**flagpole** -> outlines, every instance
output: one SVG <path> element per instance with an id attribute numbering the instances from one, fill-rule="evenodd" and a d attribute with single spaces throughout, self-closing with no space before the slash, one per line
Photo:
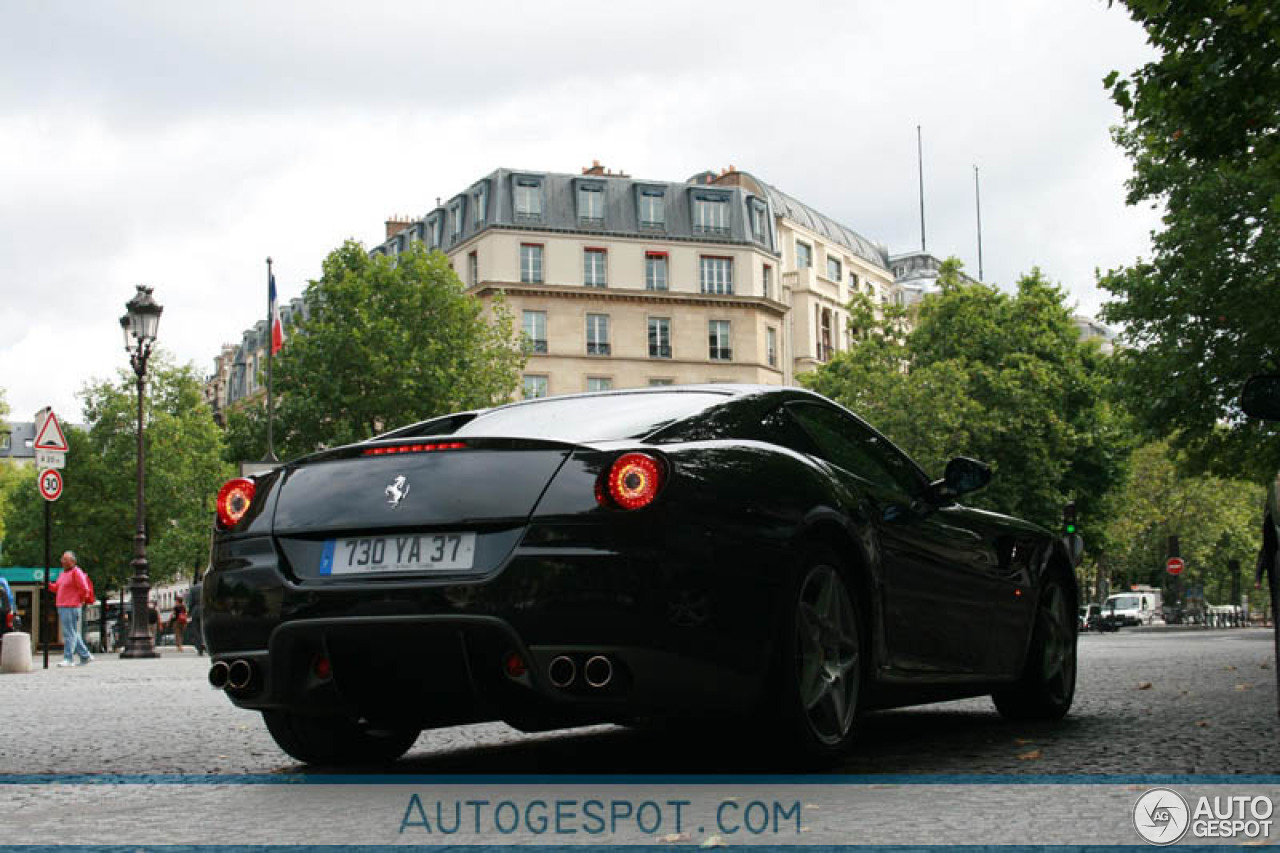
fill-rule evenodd
<path id="1" fill-rule="evenodd" d="M 274 310 L 273 291 L 274 283 L 271 257 L 267 257 L 268 274 L 267 355 L 267 412 L 268 416 L 267 431 L 268 450 L 264 461 L 275 464 L 278 460 L 274 452 L 273 427 L 274 413 L 273 374 L 274 328 Z"/>

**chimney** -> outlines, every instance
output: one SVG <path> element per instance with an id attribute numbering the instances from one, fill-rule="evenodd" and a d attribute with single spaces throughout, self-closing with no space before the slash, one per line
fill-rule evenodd
<path id="1" fill-rule="evenodd" d="M 598 160 L 593 160 L 591 166 L 582 169 L 582 175 L 604 176 L 606 174 L 606 170 Z"/>
<path id="2" fill-rule="evenodd" d="M 409 217 L 401 215 L 394 215 L 387 219 L 385 223 L 386 233 L 384 239 L 388 240 L 414 224 L 414 220 Z"/>

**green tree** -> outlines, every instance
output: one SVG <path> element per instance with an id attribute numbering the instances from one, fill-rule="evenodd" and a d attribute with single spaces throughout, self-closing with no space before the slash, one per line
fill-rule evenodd
<path id="1" fill-rule="evenodd" d="M 206 561 L 214 497 L 232 470 L 222 459 L 222 436 L 202 398 L 202 381 L 192 366 L 176 367 L 164 356 L 153 356 L 149 373 L 145 433 L 147 554 L 154 583 L 189 575 Z M 135 527 L 136 464 L 136 386 L 133 374 L 123 370 L 115 382 L 100 381 L 82 390 L 87 431 L 67 426 L 69 446 L 64 494 L 51 508 L 53 558 L 68 548 L 75 550 L 101 590 L 117 587 L 130 575 Z M 3 558 L 10 565 L 42 565 L 44 501 L 38 496 L 33 476 L 29 486 L 18 487 L 4 513 L 9 536 Z"/>
<path id="2" fill-rule="evenodd" d="M 1165 209 L 1161 226 L 1153 235 L 1153 257 L 1103 275 L 1100 284 L 1116 297 L 1104 307 L 1106 320 L 1123 325 L 1134 348 L 1123 353 L 1124 379 L 1142 423 L 1152 435 L 1170 435 L 1194 467 L 1259 474 L 1280 466 L 1278 429 L 1238 417 L 1236 405 L 1242 382 L 1253 372 L 1280 370 L 1280 336 L 1275 332 L 1280 310 L 1280 6 L 1270 0 L 1121 0 L 1142 27 L 1159 56 L 1124 79 L 1114 70 L 1104 81 L 1124 118 L 1112 135 L 1134 164 L 1126 201 Z"/>
<path id="3" fill-rule="evenodd" d="M 1115 502 L 1115 511 L 1105 523 L 1108 540 L 1114 543 L 1106 564 L 1115 589 L 1138 583 L 1161 587 L 1167 576 L 1165 569 L 1169 536 L 1178 535 L 1180 553 L 1186 563 L 1184 585 L 1203 585 L 1207 601 L 1215 604 L 1238 603 L 1231 601 L 1232 583 L 1229 561 L 1239 561 L 1238 590 L 1249 594 L 1257 607 L 1267 600 L 1266 590 L 1253 591 L 1253 575 L 1264 488 L 1253 483 L 1185 473 L 1168 441 L 1161 440 L 1142 447 L 1134 452 L 1128 477 Z"/>
<path id="4" fill-rule="evenodd" d="M 895 312 L 873 321 L 864 302 L 851 306 L 858 343 L 801 381 L 865 417 L 937 476 L 951 457 L 966 454 L 991 463 L 995 474 L 991 485 L 971 498 L 975 505 L 1029 518 L 1056 529 L 1064 502 L 1074 498 L 1086 523 L 1105 513 L 1105 496 L 1123 466 L 1128 447 L 1120 418 L 1108 401 L 1108 365 L 1095 344 L 1080 342 L 1062 291 L 1035 269 L 1018 282 L 1016 295 L 1008 295 L 988 285 L 964 282 L 958 260 L 945 261 L 939 280 L 941 292 L 920 304 L 912 332 L 903 336 L 903 315 Z"/>
<path id="5" fill-rule="evenodd" d="M 326 257 L 321 278 L 309 284 L 305 295 L 311 310 L 279 354 L 275 367 L 278 398 L 276 442 L 287 455 L 360 440 L 389 429 L 447 412 L 488 406 L 511 399 L 525 358 L 505 302 L 499 297 L 488 314 L 483 304 L 468 295 L 442 252 L 429 252 L 419 244 L 394 258 L 370 254 L 359 244 L 350 240 Z M 259 415 L 230 419 L 235 445 L 247 446 L 261 430 Z M 248 458 L 261 458 L 264 447 Z"/>

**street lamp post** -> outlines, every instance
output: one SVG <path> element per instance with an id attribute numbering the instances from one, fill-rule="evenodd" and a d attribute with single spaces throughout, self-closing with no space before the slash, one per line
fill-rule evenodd
<path id="1" fill-rule="evenodd" d="M 138 284 L 136 294 L 126 305 L 127 313 L 120 321 L 132 367 L 137 377 L 138 400 L 137 447 L 135 556 L 131 563 L 133 574 L 130 584 L 132 596 L 132 612 L 129 635 L 121 658 L 157 658 L 148 620 L 148 603 L 150 590 L 149 565 L 146 554 L 146 540 L 144 482 L 145 461 L 143 440 L 145 385 L 147 365 L 156 337 L 159 319 L 163 309 L 152 297 L 152 288 Z"/>

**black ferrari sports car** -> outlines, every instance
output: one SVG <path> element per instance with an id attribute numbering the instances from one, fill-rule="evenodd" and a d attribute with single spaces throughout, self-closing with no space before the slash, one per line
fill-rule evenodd
<path id="1" fill-rule="evenodd" d="M 205 635 L 213 660 L 208 679 L 239 707 L 260 711 L 280 748 L 300 761 L 328 764 L 393 760 L 409 749 L 423 729 L 499 719 L 527 731 L 605 722 L 749 717 L 761 733 L 815 759 L 837 755 L 853 741 L 860 711 L 989 694 L 1006 717 L 1052 719 L 1069 711 L 1075 687 L 1077 589 L 1063 544 L 1041 526 L 960 505 L 956 499 L 987 484 L 990 469 L 978 461 L 956 457 L 936 482 L 868 423 L 819 395 L 795 388 L 726 385 L 651 388 L 540 399 L 435 418 L 363 442 L 302 457 L 260 477 L 232 480 L 222 488 L 205 591 Z"/>

